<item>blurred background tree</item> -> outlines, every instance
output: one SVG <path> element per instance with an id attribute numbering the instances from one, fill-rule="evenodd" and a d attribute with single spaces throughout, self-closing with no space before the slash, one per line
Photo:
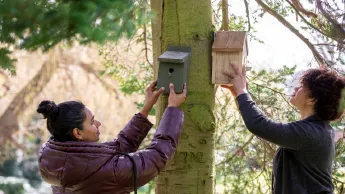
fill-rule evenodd
<path id="1" fill-rule="evenodd" d="M 61 55 L 61 48 L 50 49 L 59 43 L 67 45 L 76 42 L 81 44 L 96 43 L 104 43 L 107 41 L 117 41 L 125 34 L 127 38 L 131 38 L 139 27 L 148 21 L 148 15 L 141 7 L 140 1 L 130 0 L 122 0 L 118 1 L 106 0 L 93 1 L 93 0 L 78 1 L 56 0 L 51 1 L 31 0 L 5 0 L 0 2 L 0 19 L 1 23 L 0 38 L 0 67 L 15 74 L 14 57 L 10 55 L 12 51 L 19 49 L 29 51 L 33 51 L 37 50 L 46 51 L 50 50 L 49 58 L 44 64 L 36 75 L 16 96 L 12 101 L 11 105 L 0 117 L 2 137 L 0 137 L 0 147 L 3 147 L 10 138 L 11 134 L 18 128 L 17 118 L 22 113 L 21 109 L 25 109 L 30 103 L 43 89 L 59 66 L 60 61 L 56 61 L 56 55 Z M 89 64 L 88 64 L 79 64 L 89 73 L 95 72 Z"/>
<path id="2" fill-rule="evenodd" d="M 131 0 L 119 0 L 115 1 L 111 0 L 85 0 L 81 1 L 69 0 L 52 0 L 48 1 L 42 0 L 2 0 L 0 3 L 0 19 L 1 23 L 0 40 L 2 44 L 0 51 L 0 66 L 5 69 L 15 72 L 13 64 L 13 59 L 9 55 L 11 52 L 11 46 L 22 49 L 33 51 L 39 49 L 46 51 L 62 41 L 77 41 L 83 44 L 92 42 L 101 43 L 108 41 L 115 41 L 125 34 L 127 38 L 132 37 L 135 33 L 138 27 L 147 21 L 146 15 L 142 12 L 139 1 Z"/>

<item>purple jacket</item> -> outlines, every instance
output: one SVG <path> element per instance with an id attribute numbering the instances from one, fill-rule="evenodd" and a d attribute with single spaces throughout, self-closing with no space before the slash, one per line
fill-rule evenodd
<path id="1" fill-rule="evenodd" d="M 119 152 L 123 152 L 130 153 L 136 163 L 137 171 L 137 183 L 138 187 L 143 186 L 155 177 L 166 165 L 169 159 L 173 157 L 176 149 L 179 137 L 181 133 L 184 116 L 183 112 L 179 108 L 173 107 L 168 107 L 165 111 L 159 126 L 150 145 L 145 149 L 137 151 L 138 147 L 146 136 L 152 125 L 149 121 L 140 114 L 136 114 L 119 134 L 117 139 L 110 142 L 103 143 L 73 142 L 58 142 L 51 139 L 43 145 L 39 159 L 39 168 L 43 180 L 52 185 L 54 194 L 65 194 L 69 193 L 78 194 L 121 194 L 133 192 L 133 177 L 132 164 L 129 158 L 114 153 Z"/>

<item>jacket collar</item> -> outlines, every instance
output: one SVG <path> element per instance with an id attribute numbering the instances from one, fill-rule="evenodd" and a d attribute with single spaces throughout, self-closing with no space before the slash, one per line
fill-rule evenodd
<path id="1" fill-rule="evenodd" d="M 329 123 L 329 121 L 322 120 L 322 119 L 315 115 L 312 115 L 304 119 L 303 120 L 303 121 L 307 121 L 311 122 L 315 121 L 313 122 L 317 121 L 322 122 Z"/>

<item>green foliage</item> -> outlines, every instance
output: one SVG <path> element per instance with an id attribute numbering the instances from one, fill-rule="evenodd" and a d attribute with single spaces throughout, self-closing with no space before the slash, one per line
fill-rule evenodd
<path id="1" fill-rule="evenodd" d="M 23 183 L 14 183 L 6 184 L 0 183 L 0 191 L 2 191 L 6 194 L 24 194 L 24 188 Z"/>
<path id="2" fill-rule="evenodd" d="M 342 138 L 336 143 L 336 147 L 335 160 L 333 167 L 333 173 L 334 177 L 340 180 L 343 180 L 344 183 L 345 177 L 345 171 L 340 168 L 344 168 L 345 164 L 345 147 L 344 138 Z"/>
<path id="3" fill-rule="evenodd" d="M 17 159 L 15 158 L 10 158 L 3 163 L 0 167 L 0 176 L 7 177 L 14 177 L 27 179 L 30 185 L 35 188 L 39 186 L 40 185 L 42 181 L 41 177 L 39 173 L 38 167 L 37 156 L 33 156 L 29 158 L 24 160 L 19 163 Z"/>
<path id="4" fill-rule="evenodd" d="M 216 105 L 216 124 L 217 128 L 216 139 L 216 160 L 217 186 L 223 190 L 221 193 L 238 193 L 249 194 L 254 193 L 258 194 L 271 193 L 271 180 L 272 162 L 277 146 L 253 136 L 246 128 L 236 106 L 235 100 L 231 97 L 230 93 L 221 89 L 220 95 L 217 95 L 217 102 L 223 102 Z M 249 91 L 259 108 L 270 118 L 276 121 L 283 122 L 290 122 L 299 120 L 299 114 L 289 103 L 285 94 L 287 86 L 285 83 L 290 80 L 295 72 L 296 67 L 289 68 L 285 66 L 277 71 L 268 70 L 254 71 L 248 72 Z M 341 188 L 345 186 L 341 183 L 345 181 L 345 173 L 344 169 L 345 163 L 345 146 L 344 141 L 339 140 L 336 145 L 336 152 L 333 167 L 333 180 L 336 187 L 336 193 L 340 193 Z M 339 131 L 344 131 L 344 116 L 342 119 L 331 123 L 334 128 Z"/>
<path id="5" fill-rule="evenodd" d="M 216 160 L 216 182 L 217 192 L 222 193 L 235 193 L 252 194 L 271 193 L 271 183 L 272 161 L 277 147 L 275 145 L 255 137 L 247 130 L 237 109 L 234 98 L 228 93 L 222 89 L 222 94 L 217 96 L 215 113 L 216 119 L 216 138 L 215 142 Z M 296 67 L 290 68 L 284 66 L 276 71 L 269 70 L 251 71 L 248 76 L 250 93 L 261 110 L 271 119 L 282 122 L 289 122 L 299 120 L 299 115 L 296 109 L 288 103 L 288 99 L 285 93 L 286 83 L 296 71 Z M 121 90 L 128 95 L 135 93 L 143 93 L 147 84 L 153 80 L 152 66 L 146 63 L 139 66 L 137 65 L 130 66 L 122 65 L 111 58 L 117 58 L 113 55 L 109 55 L 108 60 L 106 60 L 104 73 L 111 75 L 120 83 Z M 345 165 L 345 147 L 343 141 L 338 141 L 336 148 L 336 155 L 334 163 L 333 174 L 334 178 L 344 182 L 345 180 L 345 173 L 343 169 Z M 276 1 L 272 0 L 264 1 L 281 15 L 285 17 L 293 13 L 293 9 L 283 0 Z M 229 19 L 231 30 L 246 30 L 248 23 L 247 19 L 232 14 Z M 249 18 L 253 19 L 255 25 L 265 12 L 259 8 L 252 12 Z M 337 130 L 344 130 L 344 119 L 331 123 Z M 337 193 L 343 185 L 335 181 Z M 215 17 L 215 21 L 216 29 L 220 24 L 219 17 Z M 143 38 L 138 38 L 137 44 L 145 42 Z M 140 191 L 146 192 L 147 186 Z M 151 182 L 148 187 L 151 187 L 153 183 Z M 147 72 L 146 76 L 141 76 Z M 252 26 L 251 30 L 256 28 Z"/>
<path id="6" fill-rule="evenodd" d="M 3 69 L 7 70 L 12 74 L 14 75 L 15 73 L 15 67 L 13 65 L 14 62 L 16 62 L 16 60 L 11 58 L 10 57 L 11 52 L 6 48 L 0 48 L 0 67 Z"/>
<path id="7" fill-rule="evenodd" d="M 145 91 L 147 85 L 153 81 L 153 71 L 151 67 L 147 64 L 146 63 L 142 63 L 138 64 L 138 68 L 137 69 L 135 68 L 120 64 L 115 64 L 111 63 L 114 61 L 109 60 L 104 65 L 106 70 L 102 71 L 103 76 L 104 75 L 108 75 L 110 76 L 118 82 L 120 89 L 124 94 L 129 95 L 133 94 L 134 93 L 141 94 L 145 94 Z"/>
<path id="8" fill-rule="evenodd" d="M 239 17 L 233 14 L 231 14 L 229 18 L 229 21 L 231 29 L 237 30 L 240 31 L 246 31 L 247 21 L 243 18 L 245 17 Z"/>
<path id="9" fill-rule="evenodd" d="M 103 58 L 104 69 L 100 74 L 105 75 L 111 76 L 115 80 L 116 80 L 118 84 L 121 91 L 126 95 L 136 94 L 140 94 L 145 95 L 145 90 L 148 85 L 153 82 L 153 69 L 151 65 L 147 63 L 143 62 L 139 62 L 138 64 L 133 64 L 130 66 L 122 64 L 118 64 L 118 62 L 114 56 L 112 51 L 116 49 L 109 49 L 109 47 L 102 47 L 100 53 Z M 139 110 L 144 106 L 144 102 L 136 102 Z M 155 115 L 155 109 L 153 108 L 149 114 L 151 115 Z M 135 42 L 141 43 L 139 42 L 145 41 L 139 37 Z"/>
<path id="10" fill-rule="evenodd" d="M 124 34 L 128 37 L 132 37 L 139 26 L 148 21 L 147 14 L 143 14 L 145 10 L 141 9 L 140 4 L 134 0 L 85 0 L 81 1 L 69 0 L 56 0 L 52 1 L 42 0 L 2 0 L 0 3 L 0 18 L 1 22 L 0 39 L 4 46 L 0 51 L 0 66 L 13 72 L 13 61 L 8 57 L 9 51 L 9 46 L 13 45 L 17 48 L 31 50 L 43 49 L 45 51 L 62 41 L 66 42 L 75 40 L 85 44 L 92 42 L 103 43 L 108 40 L 113 41 L 117 40 Z"/>
<path id="11" fill-rule="evenodd" d="M 16 159 L 12 157 L 7 160 L 1 165 L 0 166 L 0 176 L 18 176 L 20 175 L 18 167 L 18 163 Z"/>
<path id="12" fill-rule="evenodd" d="M 134 72 L 130 72 L 130 75 L 129 75 L 125 77 L 120 77 L 120 75 L 118 75 L 117 80 L 119 81 L 120 89 L 123 92 L 128 95 L 135 93 L 142 94 L 144 94 L 145 90 L 142 89 L 145 88 L 146 84 L 143 80 L 139 80 L 137 74 Z"/>
<path id="13" fill-rule="evenodd" d="M 263 140 L 254 137 L 246 128 L 236 106 L 235 100 L 228 91 L 222 89 L 218 91 L 217 102 L 223 102 L 216 105 L 216 124 L 217 128 L 216 137 L 216 161 L 217 185 L 222 189 L 221 193 L 240 193 L 247 194 L 255 193 L 259 194 L 264 193 L 270 193 L 272 161 L 276 148 L 276 146 Z M 285 122 L 297 120 L 297 113 L 289 104 L 284 93 L 285 83 L 295 71 L 295 67 L 289 68 L 284 66 L 283 68 L 277 71 L 268 70 L 252 71 L 248 74 L 249 90 L 256 103 L 267 116 L 275 120 Z"/>
<path id="14" fill-rule="evenodd" d="M 40 177 L 39 171 L 37 159 L 37 157 L 32 157 L 22 161 L 19 165 L 19 169 L 21 172 L 23 178 L 27 179 L 29 183 L 32 187 L 36 188 L 41 184 L 42 180 L 41 175 Z"/>
<path id="15" fill-rule="evenodd" d="M 291 11 L 293 10 L 292 8 L 285 5 L 284 4 L 285 0 L 266 0 L 268 5 L 280 15 L 284 17 L 290 16 L 288 15 L 294 12 Z"/>

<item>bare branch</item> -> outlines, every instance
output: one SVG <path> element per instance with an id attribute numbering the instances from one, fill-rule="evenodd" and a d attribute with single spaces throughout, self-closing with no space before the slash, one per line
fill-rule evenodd
<path id="1" fill-rule="evenodd" d="M 317 44 L 313 44 L 316 46 L 326 46 L 335 47 L 338 45 L 334 45 L 327 43 L 321 43 Z"/>
<path id="2" fill-rule="evenodd" d="M 251 83 L 257 86 L 265 88 L 270 90 L 280 95 L 283 99 L 293 110 L 297 112 L 297 109 L 290 104 L 286 99 L 285 96 L 287 95 L 283 93 L 276 90 L 263 85 L 252 82 Z"/>
<path id="3" fill-rule="evenodd" d="M 294 5 L 295 4 L 293 4 L 288 0 L 285 1 L 288 2 L 292 8 L 296 11 L 296 15 L 297 13 L 305 23 L 312 28 L 323 35 L 329 38 L 333 39 L 333 37 L 331 37 L 324 32 L 320 30 L 320 29 L 316 27 L 307 20 Z"/>
<path id="4" fill-rule="evenodd" d="M 339 38 L 339 42 L 345 39 L 345 30 L 336 20 L 332 18 L 332 16 L 328 13 L 327 12 L 322 5 L 322 4 L 321 0 L 316 0 L 317 7 L 321 12 L 326 19 L 331 23 L 336 31 L 337 35 L 338 33 Z"/>
<path id="5" fill-rule="evenodd" d="M 315 48 L 311 42 L 305 37 L 295 28 L 285 19 L 274 10 L 272 9 L 261 0 L 255 0 L 264 10 L 273 16 L 280 22 L 285 26 L 298 37 L 307 45 L 312 52 L 315 58 L 319 64 L 324 64 L 326 63 L 324 59 L 321 55 Z"/>
<path id="6" fill-rule="evenodd" d="M 310 11 L 307 11 L 302 5 L 299 1 L 300 0 L 291 0 L 294 8 L 308 17 L 310 17 L 317 18 L 318 16 L 318 15 Z M 290 3 L 289 0 L 288 2 Z"/>
<path id="7" fill-rule="evenodd" d="M 83 70 L 90 74 L 94 75 L 97 80 L 102 84 L 105 89 L 115 94 L 115 95 L 117 99 L 119 98 L 119 94 L 117 90 L 115 89 L 117 88 L 115 88 L 109 84 L 98 75 L 94 69 L 90 67 L 90 65 L 83 63 L 79 63 L 79 66 L 82 67 Z"/>
<path id="8" fill-rule="evenodd" d="M 250 31 L 251 27 L 250 17 L 249 14 L 250 16 L 249 12 L 249 8 L 248 1 L 246 0 L 244 0 L 244 2 L 246 10 L 246 14 L 248 22 L 248 33 Z"/>
<path id="9" fill-rule="evenodd" d="M 340 183 L 344 185 L 345 185 L 345 182 L 339 180 L 333 177 L 332 178 L 335 182 Z"/>
<path id="10" fill-rule="evenodd" d="M 143 27 L 144 29 L 142 30 L 144 30 L 143 34 L 144 38 L 143 36 L 144 40 L 144 44 L 145 48 L 144 47 L 145 52 L 145 56 L 147 63 L 151 66 L 152 70 L 154 68 L 153 64 L 149 61 L 148 56 L 148 50 L 147 35 L 147 26 L 145 23 Z"/>
<path id="11" fill-rule="evenodd" d="M 238 153 L 244 149 L 244 148 L 250 144 L 254 137 L 254 136 L 252 133 L 251 135 L 247 141 L 241 146 L 237 149 L 235 153 L 229 158 L 227 158 L 227 159 L 223 161 L 218 164 L 216 165 L 218 165 L 230 162 L 234 157 L 237 157 L 235 156 L 239 154 Z"/>

